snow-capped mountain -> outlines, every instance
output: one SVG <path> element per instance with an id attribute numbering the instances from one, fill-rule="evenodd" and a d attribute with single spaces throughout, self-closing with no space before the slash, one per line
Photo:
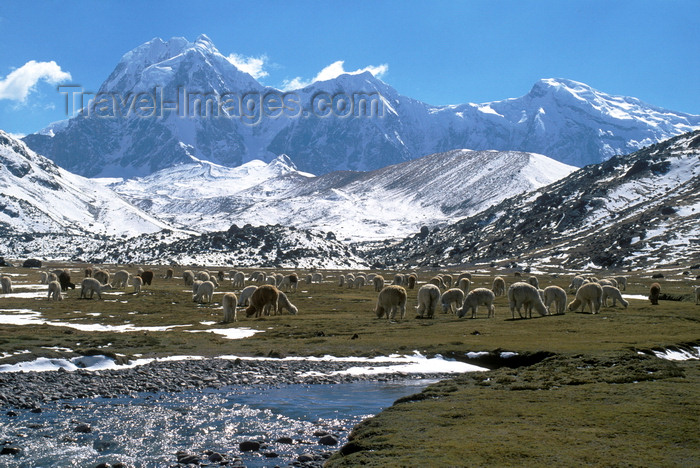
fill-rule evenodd
<path id="1" fill-rule="evenodd" d="M 31 148 L 69 170 L 88 177 L 123 177 L 143 176 L 182 163 L 204 160 L 231 168 L 258 159 L 268 163 L 281 154 L 287 154 L 300 170 L 320 175 L 338 170 L 372 170 L 455 148 L 536 152 L 577 167 L 600 162 L 616 154 L 626 154 L 642 147 L 700 127 L 700 117 L 657 108 L 630 97 L 611 96 L 574 81 L 559 79 L 542 79 L 523 97 L 488 103 L 434 106 L 403 96 L 370 73 L 346 74 L 287 94 L 262 85 L 228 61 L 205 35 L 192 42 L 180 37 L 166 41 L 156 38 L 125 54 L 101 88 L 91 108 L 67 122 L 23 139 Z M 352 105 L 343 109 L 338 98 L 345 96 Z M 198 99 L 205 102 L 206 112 L 197 106 Z M 336 105 L 330 112 L 328 106 L 332 101 Z"/>
<path id="2" fill-rule="evenodd" d="M 170 226 L 129 204 L 112 191 L 99 185 L 88 179 L 68 172 L 49 160 L 28 149 L 25 144 L 0 130 L 0 232 L 4 235 L 22 233 L 61 233 L 78 234 L 82 233 L 124 235 L 133 235 L 159 231 Z"/>
<path id="3" fill-rule="evenodd" d="M 514 152 L 456 150 L 445 153 L 439 153 L 369 172 L 334 172 L 318 177 L 298 171 L 289 158 L 283 155 L 266 164 L 261 161 L 253 161 L 232 169 L 202 161 L 161 170 L 148 176 L 110 184 L 112 189 L 137 206 L 157 217 L 175 225 L 203 232 L 226 230 L 231 224 L 271 225 L 275 224 L 319 231 L 332 231 L 337 238 L 355 241 L 380 240 L 403 237 L 425 226 L 441 225 L 479 212 L 507 198 L 536 189 L 568 175 L 576 169 L 538 154 Z"/>
<path id="4" fill-rule="evenodd" d="M 440 230 L 414 235 L 393 246 L 366 253 L 371 261 L 387 265 L 461 265 L 480 262 L 516 261 L 521 265 L 559 265 L 569 268 L 655 268 L 665 265 L 694 265 L 700 262 L 700 131 L 694 131 L 648 147 L 630 155 L 616 156 L 601 164 L 587 166 L 544 188 L 506 200 L 476 215 Z"/>

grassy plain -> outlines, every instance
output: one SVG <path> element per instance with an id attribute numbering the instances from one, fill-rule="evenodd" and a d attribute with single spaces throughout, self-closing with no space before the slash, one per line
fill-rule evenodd
<path id="1" fill-rule="evenodd" d="M 700 309 L 690 294 L 693 281 L 680 270 L 664 272 L 665 278 L 652 280 L 650 272 L 631 274 L 626 294 L 647 296 L 650 283 L 660 281 L 663 292 L 683 301 L 665 301 L 654 307 L 646 299 L 631 299 L 628 309 L 607 307 L 600 314 L 578 313 L 512 320 L 505 296 L 496 298 L 496 318 L 488 319 L 483 309 L 474 320 L 440 313 L 432 320 L 414 318 L 416 290 L 409 291 L 408 315 L 404 320 L 377 319 L 373 312 L 376 294 L 370 285 L 360 289 L 338 288 L 337 276 L 346 272 L 324 271 L 325 281 L 320 284 L 300 284 L 298 292 L 289 294 L 300 314 L 248 319 L 241 312 L 236 324 L 222 324 L 221 292 L 235 291 L 226 278 L 211 304 L 196 305 L 177 268 L 174 279 L 164 280 L 165 267 L 152 267 L 157 277 L 137 298 L 128 290 L 104 293 L 104 300 L 79 300 L 79 289 L 68 291 L 60 303 L 32 297 L 0 297 L 0 315 L 16 309 L 40 312 L 42 320 L 53 324 L 0 325 L 0 365 L 39 356 L 56 357 L 98 352 L 115 355 L 151 357 L 173 355 L 302 355 L 371 356 L 418 351 L 464 359 L 466 352 L 503 350 L 524 354 L 545 351 L 553 355 L 538 364 L 515 369 L 505 368 L 443 381 L 417 396 L 404 400 L 357 427 L 348 446 L 328 463 L 332 466 L 575 466 L 700 466 L 699 420 L 700 372 L 698 361 L 676 363 L 638 354 L 637 351 L 700 344 Z M 58 322 L 146 327 L 184 325 L 167 331 L 85 331 L 59 326 Z M 40 272 L 34 269 L 2 268 L 0 273 L 11 274 L 15 292 L 36 292 L 22 285 L 38 284 Z M 263 331 L 249 338 L 231 340 L 217 334 L 190 331 L 243 326 Z M 471 270 L 475 287 L 489 287 L 496 274 L 502 274 L 510 285 L 513 275 L 489 269 Z M 541 287 L 554 284 L 567 288 L 570 274 L 538 274 Z M 76 285 L 83 278 L 82 265 L 68 265 Z M 436 272 L 420 271 L 419 280 L 425 282 Z M 67 266 L 50 264 L 47 269 Z M 389 280 L 393 272 L 382 274 Z M 122 267 L 110 266 L 112 272 Z"/>

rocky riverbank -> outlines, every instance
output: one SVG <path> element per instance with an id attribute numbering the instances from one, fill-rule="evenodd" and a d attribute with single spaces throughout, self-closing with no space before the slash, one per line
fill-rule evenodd
<path id="1" fill-rule="evenodd" d="M 387 373 L 375 375 L 331 374 L 357 366 L 358 362 L 336 361 L 214 359 L 174 361 L 155 361 L 141 366 L 123 369 L 94 371 L 81 369 L 73 371 L 64 370 L 37 372 L 10 372 L 0 373 L 0 407 L 32 409 L 51 401 L 101 397 L 108 398 L 135 395 L 141 392 L 174 392 L 207 388 L 220 388 L 228 386 L 280 386 L 288 384 L 332 384 L 366 380 L 385 381 L 406 379 L 407 375 L 403 373 Z M 417 378 L 432 379 L 445 377 L 445 374 L 420 374 Z M 372 368 L 396 364 L 390 362 L 372 362 Z"/>

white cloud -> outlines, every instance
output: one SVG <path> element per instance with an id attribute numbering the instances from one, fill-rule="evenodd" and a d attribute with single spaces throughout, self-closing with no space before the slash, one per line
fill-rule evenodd
<path id="1" fill-rule="evenodd" d="M 258 79 L 268 76 L 268 72 L 263 69 L 268 60 L 267 56 L 263 55 L 259 57 L 247 57 L 233 53 L 231 53 L 227 58 L 233 65 L 240 70 L 251 75 L 253 78 Z"/>
<path id="2" fill-rule="evenodd" d="M 377 78 L 381 78 L 388 70 L 388 65 L 384 64 L 377 66 L 369 66 L 349 72 L 344 70 L 344 61 L 339 60 L 325 67 L 311 80 L 303 80 L 300 76 L 290 80 L 284 80 L 282 84 L 281 90 L 288 91 L 305 87 L 315 82 L 334 79 L 343 74 L 360 74 L 365 72 L 369 72 Z"/>
<path id="3" fill-rule="evenodd" d="M 0 99 L 7 99 L 21 102 L 25 102 L 28 94 L 34 90 L 37 83 L 42 80 L 50 84 L 56 84 L 71 79 L 70 73 L 62 71 L 60 67 L 54 61 L 48 62 L 38 62 L 31 60 L 19 68 L 14 70 L 3 79 L 0 79 Z"/>

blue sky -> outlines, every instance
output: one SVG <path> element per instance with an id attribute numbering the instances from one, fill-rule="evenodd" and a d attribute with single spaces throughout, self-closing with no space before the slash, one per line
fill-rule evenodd
<path id="1" fill-rule="evenodd" d="M 296 1 L 197 1 L 54 1 L 6 0 L 0 3 L 0 129 L 19 134 L 35 132 L 51 122 L 65 118 L 64 98 L 56 90 L 57 83 L 79 84 L 87 91 L 96 91 L 127 51 L 155 37 L 183 36 L 193 41 L 202 33 L 208 35 L 223 55 L 235 54 L 250 65 L 264 85 L 280 87 L 293 81 L 307 82 L 325 71 L 342 69 L 349 71 L 370 67 L 381 72 L 381 78 L 404 95 L 436 105 L 500 100 L 525 95 L 538 79 L 554 77 L 580 81 L 606 93 L 638 97 L 647 103 L 677 111 L 700 114 L 700 0 L 508 1 Z"/>

